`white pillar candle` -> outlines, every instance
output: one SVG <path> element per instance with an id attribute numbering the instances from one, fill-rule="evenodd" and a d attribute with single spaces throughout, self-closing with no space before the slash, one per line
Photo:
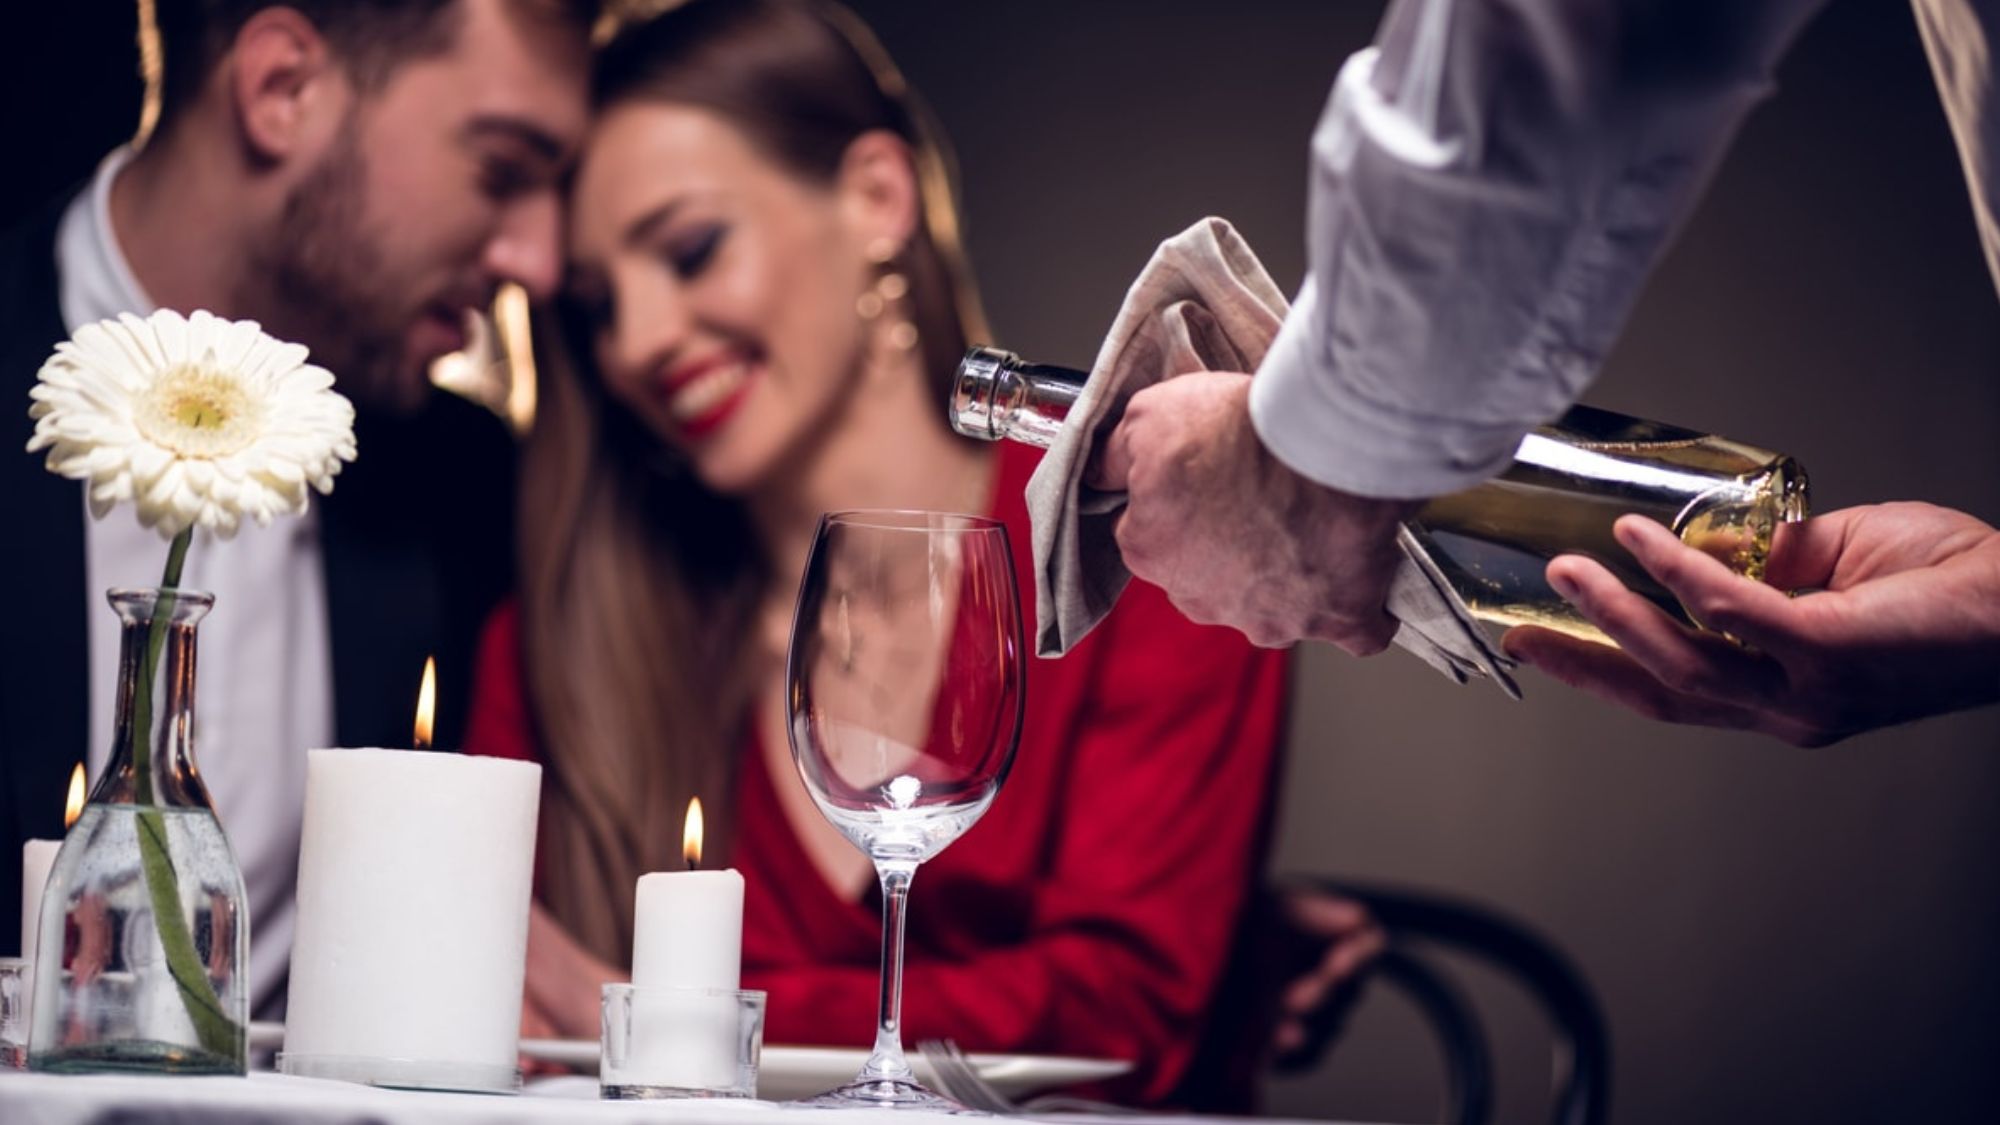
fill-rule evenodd
<path id="1" fill-rule="evenodd" d="M 62 841 L 31 839 L 24 842 L 22 868 L 21 956 L 31 962 L 36 958 L 39 933 L 39 914 L 43 893 Z"/>
<path id="2" fill-rule="evenodd" d="M 478 1089 L 511 1087 L 515 1075 L 541 769 L 532 763 L 431 752 L 363 749 L 309 752 L 285 1051 L 281 1066 L 286 1072 L 386 1084 Z"/>
<path id="3" fill-rule="evenodd" d="M 646 986 L 735 990 L 740 987 L 741 940 L 745 881 L 739 872 L 729 869 L 716 871 L 657 872 L 642 876 L 637 882 L 632 984 Z"/>

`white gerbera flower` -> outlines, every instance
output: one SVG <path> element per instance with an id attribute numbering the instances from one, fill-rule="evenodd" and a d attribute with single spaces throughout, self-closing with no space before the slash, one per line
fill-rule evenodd
<path id="1" fill-rule="evenodd" d="M 334 390 L 332 374 L 307 362 L 307 348 L 268 337 L 253 321 L 228 321 L 199 310 L 188 317 L 163 309 L 142 320 L 130 314 L 84 326 L 44 363 L 31 394 L 35 430 L 27 451 L 47 450 L 46 467 L 61 476 L 87 482 L 90 510 L 100 519 L 117 503 L 135 501 L 140 522 L 170 540 L 192 526 L 207 527 L 226 539 L 233 536 L 246 516 L 265 526 L 277 516 L 304 512 L 311 488 L 330 493 L 335 475 L 356 455 L 352 404 Z"/>

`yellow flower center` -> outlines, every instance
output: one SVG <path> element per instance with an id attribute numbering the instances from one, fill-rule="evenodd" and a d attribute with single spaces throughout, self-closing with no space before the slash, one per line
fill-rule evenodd
<path id="1" fill-rule="evenodd" d="M 182 458 L 215 459 L 237 453 L 251 445 L 258 434 L 261 411 L 237 379 L 216 367 L 210 355 L 207 362 L 182 364 L 163 375 L 140 401 L 134 417 L 137 427 L 147 439 Z"/>

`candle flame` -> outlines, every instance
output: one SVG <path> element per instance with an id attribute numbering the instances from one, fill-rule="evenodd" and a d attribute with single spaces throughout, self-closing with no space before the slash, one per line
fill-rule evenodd
<path id="1" fill-rule="evenodd" d="M 75 766 L 70 777 L 67 794 L 64 824 L 66 829 L 73 825 L 80 816 L 85 803 L 85 787 L 86 775 L 84 763 L 80 760 Z"/>
<path id="2" fill-rule="evenodd" d="M 416 749 L 428 749 L 432 742 L 435 699 L 435 656 L 426 659 L 419 691 L 414 729 L 414 741 Z"/>
<path id="3" fill-rule="evenodd" d="M 701 861 L 704 826 L 702 807 L 699 798 L 691 798 L 685 820 L 683 844 L 683 854 L 690 870 L 699 867 Z"/>

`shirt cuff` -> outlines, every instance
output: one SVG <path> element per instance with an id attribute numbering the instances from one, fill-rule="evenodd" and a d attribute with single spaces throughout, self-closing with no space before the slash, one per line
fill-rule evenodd
<path id="1" fill-rule="evenodd" d="M 1315 284 L 1309 278 L 1254 378 L 1250 394 L 1250 417 L 1262 443 L 1282 464 L 1310 480 L 1351 494 L 1382 499 L 1424 499 L 1473 487 L 1503 471 L 1511 463 L 1521 432 L 1510 426 L 1483 426 L 1445 419 L 1417 419 L 1345 388 L 1335 376 L 1314 324 L 1321 314 Z M 1460 452 L 1469 449 L 1499 450 L 1497 454 L 1473 459 Z"/>

